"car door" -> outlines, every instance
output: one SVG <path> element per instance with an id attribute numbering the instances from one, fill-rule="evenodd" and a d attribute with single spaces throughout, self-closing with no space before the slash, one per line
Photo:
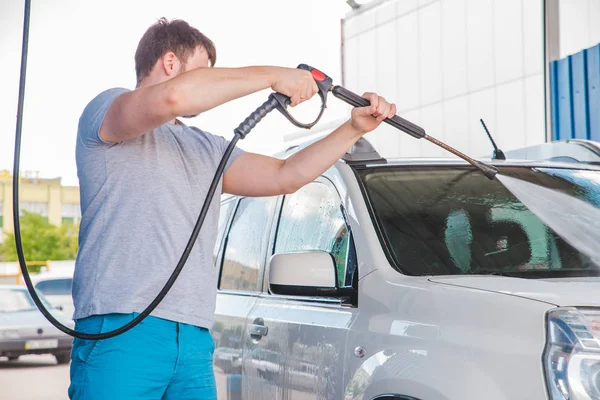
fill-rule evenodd
<path id="1" fill-rule="evenodd" d="M 330 252 L 335 259 L 340 297 L 309 297 L 274 295 L 268 292 L 268 269 L 265 274 L 265 292 L 258 300 L 248 316 L 246 327 L 243 370 L 244 374 L 244 394 L 246 399 L 324 399 L 343 398 L 343 355 L 348 329 L 356 314 L 357 295 L 356 290 L 357 267 L 355 250 L 340 198 L 332 183 L 323 177 L 291 195 L 285 196 L 281 209 L 276 235 L 272 244 L 273 253 L 279 253 L 320 250 Z"/>
<path id="2" fill-rule="evenodd" d="M 263 198 L 243 198 L 236 202 L 224 202 L 221 209 L 220 230 L 226 232 L 221 242 L 220 251 L 215 251 L 215 262 L 220 269 L 214 324 L 211 331 L 215 344 L 213 360 L 218 395 L 219 399 L 235 399 L 240 397 L 243 344 L 242 339 L 248 314 L 261 291 L 264 263 L 273 215 L 277 200 L 276 196 Z M 231 222 L 227 223 L 228 216 L 235 207 Z"/>

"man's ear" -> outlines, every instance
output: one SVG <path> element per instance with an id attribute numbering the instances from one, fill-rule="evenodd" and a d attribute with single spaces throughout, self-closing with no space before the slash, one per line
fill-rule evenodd
<path id="1" fill-rule="evenodd" d="M 173 77 L 177 75 L 180 71 L 182 67 L 180 61 L 176 55 L 172 52 L 168 52 L 161 58 L 162 64 L 162 68 L 166 76 Z"/>

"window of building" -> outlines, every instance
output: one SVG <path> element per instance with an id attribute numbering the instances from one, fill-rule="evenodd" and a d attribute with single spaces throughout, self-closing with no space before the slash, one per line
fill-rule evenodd
<path id="1" fill-rule="evenodd" d="M 75 203 L 62 203 L 61 206 L 61 212 L 62 220 L 63 224 L 71 224 L 78 223 L 81 218 L 81 214 L 80 205 Z"/>
<path id="2" fill-rule="evenodd" d="M 277 201 L 277 197 L 267 197 L 263 198 L 245 198 L 241 199 L 237 208 L 226 240 L 219 287 L 222 289 L 248 291 L 259 291 L 259 282 L 262 278 L 260 272 L 265 260 L 265 256 L 273 212 Z"/>
<path id="3" fill-rule="evenodd" d="M 38 214 L 48 219 L 48 202 L 19 202 L 19 209 L 22 215 L 23 211 Z"/>
<path id="4" fill-rule="evenodd" d="M 275 248 L 275 253 L 321 250 L 331 253 L 335 260 L 339 288 L 351 287 L 353 275 L 356 270 L 356 260 L 348 228 L 345 222 L 340 200 L 329 185 L 321 182 L 314 182 L 307 185 L 295 193 L 285 197 L 278 229 Z"/>

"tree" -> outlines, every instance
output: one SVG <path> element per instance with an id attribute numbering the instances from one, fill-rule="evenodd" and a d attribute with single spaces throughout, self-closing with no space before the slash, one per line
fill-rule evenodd
<path id="1" fill-rule="evenodd" d="M 63 226 L 59 227 L 49 223 L 46 218 L 38 214 L 24 211 L 20 219 L 21 229 L 21 235 L 25 259 L 29 261 L 62 260 L 68 260 L 75 259 L 78 248 L 78 226 L 71 224 L 63 224 Z M 5 237 L 5 241 L 0 246 L 0 259 L 4 261 L 18 261 L 15 245 L 15 239 L 14 234 L 10 234 Z"/>

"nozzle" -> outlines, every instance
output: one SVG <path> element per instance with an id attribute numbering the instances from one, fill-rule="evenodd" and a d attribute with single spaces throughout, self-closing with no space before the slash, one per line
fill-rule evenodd
<path id="1" fill-rule="evenodd" d="M 498 172 L 497 168 L 491 165 L 487 164 L 477 161 L 476 160 L 474 166 L 480 170 L 483 174 L 491 180 L 493 180 Z"/>
<path id="2" fill-rule="evenodd" d="M 425 134 L 424 138 L 429 141 L 438 146 L 463 159 L 476 168 L 487 177 L 492 181 L 498 172 L 497 168 L 493 166 L 474 159 L 466 155 L 454 148 L 426 134 Z"/>

